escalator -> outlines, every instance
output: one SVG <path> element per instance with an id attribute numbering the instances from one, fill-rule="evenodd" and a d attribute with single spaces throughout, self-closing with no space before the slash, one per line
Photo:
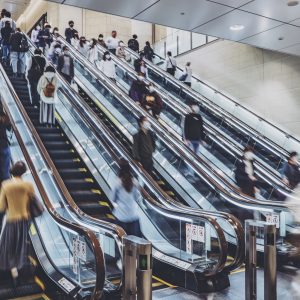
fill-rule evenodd
<path id="1" fill-rule="evenodd" d="M 178 284 L 198 291 L 204 288 L 209 288 L 202 283 L 209 278 L 219 277 L 218 287 L 227 285 L 225 267 L 227 257 L 226 242 L 224 234 L 216 220 L 201 214 L 185 213 L 158 205 L 150 199 L 143 198 L 141 204 L 142 225 L 150 231 L 145 233 L 147 238 L 153 241 L 155 264 L 157 273 L 169 270 L 164 275 L 175 281 L 182 280 Z M 90 178 L 91 172 L 93 175 L 92 179 L 99 184 L 97 194 L 103 191 L 107 195 L 116 179 L 116 173 L 118 169 L 117 160 L 112 160 L 111 156 L 100 143 L 95 148 L 91 142 L 95 142 L 88 124 L 82 119 L 74 120 L 79 112 L 69 101 L 73 101 L 70 97 L 71 92 L 63 81 L 62 87 L 59 91 L 59 99 L 56 111 L 56 117 L 59 123 L 55 128 L 63 130 L 54 136 L 58 142 L 55 146 L 47 140 L 43 130 L 39 128 L 36 112 L 28 101 L 25 81 L 17 80 L 11 82 L 20 96 L 21 101 L 17 99 L 19 108 L 24 110 L 32 119 L 33 125 L 28 117 L 25 118 L 28 125 L 32 124 L 31 130 L 34 134 L 35 141 L 41 149 L 45 148 L 43 154 L 46 158 L 49 153 L 50 159 L 52 150 L 57 150 L 74 153 L 75 149 L 70 149 L 71 144 L 75 146 L 78 157 L 84 164 L 79 166 L 86 169 L 84 173 L 90 172 L 86 178 Z M 192 255 L 185 253 L 183 242 L 185 238 L 185 226 L 186 222 L 207 226 L 211 235 L 210 250 L 204 253 L 200 248 Z M 238 251 L 242 248 L 240 239 L 236 244 L 238 247 L 235 262 L 229 266 L 234 269 L 240 262 L 242 254 Z M 64 170 L 58 161 L 57 166 L 50 167 L 54 175 L 58 169 L 58 175 L 64 176 Z M 104 254 L 115 251 L 113 247 L 104 244 Z M 62 165 L 69 169 L 75 169 L 68 156 L 69 160 Z M 97 215 L 107 221 L 106 211 L 97 211 Z M 80 206 L 83 202 L 82 210 L 86 209 L 85 202 L 74 195 Z M 193 275 L 188 284 L 182 278 Z M 50 127 L 48 132 L 53 142 L 53 132 Z M 195 267 L 192 272 L 186 272 L 189 266 Z M 39 131 L 40 138 L 35 133 L 35 126 Z M 75 175 L 72 180 L 84 179 Z M 90 225 L 94 220 L 86 220 Z M 104 159 L 110 163 L 104 165 Z M 90 205 L 91 197 L 86 202 Z M 202 275 L 205 269 L 205 275 L 203 279 Z M 86 111 L 80 110 L 81 115 Z M 117 256 L 113 258 L 115 264 Z M 7 69 L 8 76 L 11 70 Z M 71 179 L 65 176 L 64 180 Z M 233 228 L 233 237 L 236 232 Z M 86 131 L 86 137 L 82 136 Z M 42 144 L 43 138 L 46 143 Z M 225 280 L 221 281 L 224 275 Z M 116 280 L 115 276 L 111 281 Z M 58 138 L 63 135 L 63 139 Z M 74 156 L 72 160 L 78 158 Z M 74 191 L 70 189 L 70 194 Z M 76 174 L 73 171 L 69 173 Z"/>

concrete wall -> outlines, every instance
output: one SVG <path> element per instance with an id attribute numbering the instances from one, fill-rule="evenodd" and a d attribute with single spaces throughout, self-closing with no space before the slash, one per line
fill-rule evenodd
<path id="1" fill-rule="evenodd" d="M 199 75 L 204 80 L 211 83 L 215 86 L 233 96 L 238 101 L 269 120 L 273 121 L 282 128 L 295 135 L 300 136 L 300 58 L 295 56 L 288 55 L 261 49 L 246 45 L 228 41 L 218 41 L 214 43 L 177 58 L 178 62 L 182 65 L 187 61 L 191 61 L 194 73 Z"/>
<path id="2" fill-rule="evenodd" d="M 64 5 L 63 5 L 41 0 L 32 0 L 28 7 L 18 20 L 18 25 L 24 30 L 29 30 L 39 17 L 46 12 L 48 13 L 48 20 L 51 25 L 59 28 L 61 33 L 64 33 L 65 28 L 68 26 L 68 21 L 72 19 L 75 23 L 75 27 L 79 32 L 80 35 L 84 35 L 89 39 L 97 36 L 101 33 L 105 36 L 110 36 L 112 30 L 117 30 L 118 34 L 118 37 L 126 43 L 134 32 L 138 35 L 141 45 L 144 45 L 145 41 L 152 39 L 152 24 L 138 21 L 134 21 L 130 19 L 106 14 L 85 9 Z"/>

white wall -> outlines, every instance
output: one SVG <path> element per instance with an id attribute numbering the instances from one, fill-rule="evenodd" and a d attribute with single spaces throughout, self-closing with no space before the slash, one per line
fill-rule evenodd
<path id="1" fill-rule="evenodd" d="M 187 61 L 191 61 L 194 73 L 199 75 L 204 80 L 211 83 L 215 86 L 231 95 L 244 105 L 249 107 L 260 115 L 274 122 L 282 128 L 291 133 L 300 137 L 300 57 L 288 55 L 261 49 L 246 45 L 228 41 L 218 41 L 209 45 L 177 58 L 178 62 L 183 65 Z"/>

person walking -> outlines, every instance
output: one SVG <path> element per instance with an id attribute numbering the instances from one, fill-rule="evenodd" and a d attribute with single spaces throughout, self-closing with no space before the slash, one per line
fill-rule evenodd
<path id="1" fill-rule="evenodd" d="M 23 181 L 22 176 L 26 173 L 27 169 L 25 163 L 21 161 L 17 161 L 12 167 L 11 170 L 12 179 L 3 182 L 0 194 L 0 212 L 5 213 L 6 217 L 3 226 L 0 238 L 0 270 L 6 272 L 11 272 L 14 286 L 16 287 L 18 283 L 18 279 L 19 271 L 25 267 L 29 263 L 28 259 L 30 240 L 29 242 L 30 204 L 36 198 L 33 185 L 29 182 Z"/>
<path id="2" fill-rule="evenodd" d="M 39 48 L 42 49 L 43 53 L 46 54 L 53 40 L 52 36 L 50 31 L 51 27 L 49 24 L 46 24 L 43 29 L 39 31 L 37 38 L 39 42 Z"/>
<path id="3" fill-rule="evenodd" d="M 41 29 L 41 27 L 42 26 L 38 25 L 32 30 L 31 35 L 31 40 L 35 45 L 37 48 L 39 45 L 38 35 Z"/>
<path id="4" fill-rule="evenodd" d="M 40 99 L 40 97 L 37 90 L 38 83 L 42 75 L 43 75 L 46 64 L 46 60 L 42 55 L 42 50 L 38 48 L 34 50 L 34 54 L 31 59 L 31 63 L 28 67 L 28 72 L 27 77 L 29 81 L 30 85 L 30 89 L 32 102 L 35 108 L 38 108 Z"/>
<path id="5" fill-rule="evenodd" d="M 148 89 L 143 98 L 141 105 L 146 111 L 151 112 L 154 118 L 158 119 L 163 107 L 163 102 L 161 98 L 155 90 L 154 86 L 151 82 L 148 87 Z"/>
<path id="6" fill-rule="evenodd" d="M 71 83 L 74 77 L 74 62 L 72 57 L 70 56 L 69 49 L 67 46 L 64 46 L 62 50 L 64 50 L 63 51 L 62 55 L 59 56 L 58 61 L 57 69 L 60 74 L 70 83 Z"/>
<path id="7" fill-rule="evenodd" d="M 286 163 L 284 165 L 282 173 L 283 182 L 288 185 L 289 185 L 290 188 L 293 189 L 299 184 L 300 180 L 300 172 L 299 167 L 300 167 L 298 159 L 298 153 L 294 151 L 292 152 L 291 152 Z"/>
<path id="8" fill-rule="evenodd" d="M 10 38 L 13 32 L 13 30 L 9 21 L 6 21 L 5 23 L 5 27 L 1 28 L 2 46 L 2 60 L 4 64 L 8 64 L 9 60 L 11 47 L 10 44 Z"/>
<path id="9" fill-rule="evenodd" d="M 55 65 L 57 65 L 59 56 L 61 55 L 62 51 L 62 46 L 60 42 L 56 40 L 54 40 L 51 44 L 50 49 L 49 47 L 48 55 L 47 55 L 49 60 Z"/>
<path id="10" fill-rule="evenodd" d="M 116 50 L 118 46 L 119 42 L 119 39 L 117 37 L 117 31 L 115 30 L 113 30 L 111 34 L 111 37 L 107 38 L 106 43 L 108 50 L 115 55 L 116 54 Z"/>
<path id="11" fill-rule="evenodd" d="M 149 41 L 146 41 L 145 46 L 143 50 L 146 59 L 152 62 L 152 60 L 154 56 L 154 51 L 151 46 Z"/>
<path id="12" fill-rule="evenodd" d="M 129 38 L 128 44 L 128 48 L 129 48 L 138 53 L 139 51 L 139 43 L 137 39 L 138 38 L 136 34 L 134 34 L 130 40 Z"/>
<path id="13" fill-rule="evenodd" d="M 88 53 L 88 59 L 92 64 L 97 65 L 98 59 L 99 61 L 98 56 L 97 41 L 96 39 L 92 39 L 89 46 Z"/>
<path id="14" fill-rule="evenodd" d="M 7 135 L 7 131 L 11 131 L 11 124 L 8 117 L 4 112 L 2 105 L 2 103 L 0 100 L 0 186 L 3 181 L 9 179 L 10 176 L 9 171 L 11 156 L 9 144 L 9 140 Z"/>
<path id="15" fill-rule="evenodd" d="M 113 214 L 118 221 L 117 222 L 125 231 L 128 235 L 141 236 L 140 224 L 139 220 L 138 207 L 138 202 L 141 196 L 139 187 L 138 182 L 133 176 L 131 168 L 129 164 L 125 159 L 121 159 L 119 164 L 120 168 L 117 181 L 115 185 L 112 190 L 112 194 L 111 198 L 114 209 L 113 210 Z"/>
<path id="16" fill-rule="evenodd" d="M 26 36 L 22 33 L 20 28 L 17 28 L 17 29 L 15 33 L 11 35 L 9 43 L 10 43 L 11 47 L 11 53 L 10 55 L 11 63 L 13 71 L 13 77 L 25 77 L 25 53 L 29 51 L 29 47 Z"/>
<path id="17" fill-rule="evenodd" d="M 102 59 L 100 63 L 99 69 L 109 78 L 115 82 L 116 80 L 116 69 L 115 64 L 112 59 L 109 51 L 105 51 L 107 52 L 104 52 Z"/>
<path id="18" fill-rule="evenodd" d="M 78 31 L 75 29 L 74 28 L 74 20 L 73 22 L 72 20 L 68 22 L 69 27 L 65 29 L 65 36 L 66 40 L 70 45 L 71 43 L 71 41 L 74 37 L 76 32 L 78 35 Z"/>
<path id="19" fill-rule="evenodd" d="M 39 80 L 37 90 L 39 94 L 41 99 L 40 112 L 40 124 L 47 125 L 45 126 L 52 127 L 55 123 L 55 103 L 57 99 L 58 80 L 56 75 L 55 70 L 51 65 L 45 68 L 45 72 Z"/>
<path id="20" fill-rule="evenodd" d="M 151 129 L 151 125 L 146 116 L 141 116 L 138 121 L 139 127 L 139 131 L 134 135 L 133 140 L 133 158 L 141 164 L 146 171 L 151 175 L 153 171 L 153 153 L 155 152 L 156 148 L 155 140 L 154 136 L 150 130 Z"/>
<path id="21" fill-rule="evenodd" d="M 142 73 L 138 73 L 138 76 L 136 80 L 133 80 L 132 84 L 129 91 L 129 95 L 136 103 L 141 104 L 143 100 L 145 94 L 147 94 L 148 90 L 147 92 L 146 84 L 144 80 L 144 74 Z"/>
<path id="22" fill-rule="evenodd" d="M 81 36 L 80 39 L 77 49 L 83 56 L 87 58 L 88 57 L 88 53 L 90 48 L 88 42 L 87 42 L 85 37 L 83 36 Z"/>
<path id="23" fill-rule="evenodd" d="M 192 70 L 190 66 L 192 64 L 189 62 L 187 62 L 184 70 L 183 73 L 179 79 L 180 81 L 184 82 L 187 86 L 191 87 L 192 75 Z"/>
<path id="24" fill-rule="evenodd" d="M 99 34 L 98 38 L 98 42 L 100 46 L 105 47 L 103 48 L 107 49 L 107 46 L 104 40 L 104 38 L 103 34 Z"/>
<path id="25" fill-rule="evenodd" d="M 172 57 L 172 52 L 170 51 L 167 52 L 166 65 L 166 71 L 173 76 L 174 76 L 176 71 L 177 65 L 177 63 L 174 57 Z"/>
<path id="26" fill-rule="evenodd" d="M 4 18 L 1 19 L 0 24 L 0 28 L 4 28 L 5 27 L 5 23 L 8 22 L 9 22 L 11 27 L 13 30 L 14 32 L 16 29 L 16 23 L 11 17 L 11 13 L 8 11 L 7 10 L 4 14 Z"/>
<path id="27" fill-rule="evenodd" d="M 237 184 L 240 188 L 241 192 L 249 196 L 254 197 L 258 190 L 256 187 L 257 183 L 257 179 L 255 176 L 255 169 L 253 161 L 254 159 L 254 155 L 253 148 L 249 146 L 246 146 L 243 151 L 243 155 L 241 159 L 237 162 L 237 164 L 235 172 L 235 177 Z"/>

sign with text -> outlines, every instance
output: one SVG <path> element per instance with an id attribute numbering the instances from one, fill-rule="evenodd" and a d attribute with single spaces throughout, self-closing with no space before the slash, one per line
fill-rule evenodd
<path id="1" fill-rule="evenodd" d="M 280 218 L 279 214 L 275 214 L 269 213 L 267 214 L 266 215 L 266 222 L 267 224 L 276 225 L 276 228 L 279 228 L 280 226 Z"/>
<path id="2" fill-rule="evenodd" d="M 186 223 L 186 252 L 192 255 L 193 241 L 195 241 L 203 243 L 205 242 L 205 228 L 201 226 Z"/>

